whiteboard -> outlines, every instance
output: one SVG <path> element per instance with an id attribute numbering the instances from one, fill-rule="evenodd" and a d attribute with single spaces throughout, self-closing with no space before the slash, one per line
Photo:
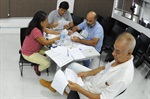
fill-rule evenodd
<path id="1" fill-rule="evenodd" d="M 67 1 L 69 3 L 69 7 L 68 11 L 71 13 L 73 13 L 74 5 L 74 0 L 57 0 L 57 8 L 56 8 L 58 11 L 59 7 L 59 6 L 62 1 Z"/>

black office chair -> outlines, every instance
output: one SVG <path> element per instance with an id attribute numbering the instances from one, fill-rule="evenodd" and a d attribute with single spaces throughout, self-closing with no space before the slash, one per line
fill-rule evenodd
<path id="1" fill-rule="evenodd" d="M 150 23 L 147 23 L 146 27 L 150 29 Z"/>
<path id="2" fill-rule="evenodd" d="M 116 38 L 118 35 L 125 31 L 123 28 L 115 24 L 112 29 L 111 32 L 110 36 L 107 36 L 104 41 L 104 46 L 108 48 L 108 49 L 112 48 Z"/>
<path id="3" fill-rule="evenodd" d="M 101 25 L 102 20 L 104 19 L 101 15 L 97 14 L 97 20 Z"/>
<path id="4" fill-rule="evenodd" d="M 28 61 L 24 59 L 22 55 L 21 50 L 19 50 L 20 57 L 19 60 L 19 66 L 21 75 L 23 78 L 23 66 L 37 66 L 39 65 Z M 24 40 L 27 34 L 27 32 L 26 34 L 27 28 L 21 28 L 20 31 L 20 43 L 22 48 L 23 42 Z M 49 71 L 50 70 L 46 69 L 47 73 L 47 75 L 49 75 Z"/>
<path id="5" fill-rule="evenodd" d="M 74 25 L 75 26 L 83 22 L 84 18 L 79 16 L 76 16 L 72 14 L 72 17 Z"/>
<path id="6" fill-rule="evenodd" d="M 110 36 L 111 32 L 112 29 L 114 25 L 116 20 L 112 18 L 111 17 L 110 15 L 109 17 L 102 19 L 101 24 L 103 28 L 104 32 L 104 39 L 108 36 Z"/>
<path id="7" fill-rule="evenodd" d="M 133 53 L 134 56 L 138 56 L 141 57 L 143 53 L 144 54 L 145 53 L 150 43 L 150 38 L 144 34 L 142 33 L 141 33 L 136 40 L 136 45 L 134 50 Z"/>
<path id="8" fill-rule="evenodd" d="M 148 47 L 148 48 L 146 52 L 146 53 L 143 54 L 139 59 L 135 65 L 138 69 L 139 65 L 140 67 L 143 62 L 147 65 L 149 69 L 148 72 L 145 77 L 147 79 L 150 75 L 150 43 Z"/>
<path id="9" fill-rule="evenodd" d="M 127 32 L 131 33 L 134 37 L 136 40 L 137 38 L 141 33 L 133 28 L 132 27 L 128 27 L 126 31 Z"/>
<path id="10" fill-rule="evenodd" d="M 110 36 L 108 36 L 105 38 L 104 43 L 105 50 L 107 50 L 107 54 L 108 53 L 105 59 L 105 61 L 112 61 L 114 59 L 112 55 L 113 50 L 113 46 L 118 35 L 124 32 L 125 30 L 121 27 L 116 24 L 115 24 L 113 28 L 112 29 Z"/>

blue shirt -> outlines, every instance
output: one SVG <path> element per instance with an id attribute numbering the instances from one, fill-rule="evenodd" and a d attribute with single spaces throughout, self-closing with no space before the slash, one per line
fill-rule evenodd
<path id="1" fill-rule="evenodd" d="M 91 28 L 86 24 L 86 20 L 84 21 L 78 25 L 78 28 L 81 30 L 86 30 L 88 32 L 88 36 L 87 36 L 86 40 L 90 40 L 94 38 L 99 38 L 99 40 L 96 46 L 95 45 L 95 49 L 99 52 L 101 51 L 101 48 L 103 43 L 104 33 L 103 28 L 96 20 L 96 24 Z"/>

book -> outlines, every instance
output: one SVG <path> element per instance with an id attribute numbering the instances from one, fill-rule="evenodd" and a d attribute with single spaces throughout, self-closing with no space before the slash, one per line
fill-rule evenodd
<path id="1" fill-rule="evenodd" d="M 60 69 L 57 71 L 54 77 L 53 81 L 51 85 L 56 91 L 62 95 L 63 95 L 64 91 L 68 84 L 68 80 L 69 80 L 80 85 L 80 86 L 84 86 L 84 84 L 80 76 L 79 78 L 78 76 L 73 70 L 66 68 L 66 70 L 64 72 Z"/>

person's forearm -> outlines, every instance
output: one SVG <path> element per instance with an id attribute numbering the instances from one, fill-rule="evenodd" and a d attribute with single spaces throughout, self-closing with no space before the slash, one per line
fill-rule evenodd
<path id="1" fill-rule="evenodd" d="M 78 42 L 84 44 L 91 46 L 96 46 L 97 42 L 95 42 L 91 40 L 80 39 Z"/>
<path id="2" fill-rule="evenodd" d="M 101 71 L 105 69 L 105 66 L 102 66 L 98 68 L 90 71 L 87 71 L 89 77 L 90 76 L 94 76 L 95 75 Z"/>
<path id="3" fill-rule="evenodd" d="M 48 34 L 55 34 L 55 31 L 50 29 L 45 29 L 45 32 Z"/>
<path id="4" fill-rule="evenodd" d="M 53 28 L 56 27 L 52 24 L 49 24 L 48 23 L 47 28 Z"/>
<path id="5" fill-rule="evenodd" d="M 74 26 L 73 22 L 70 22 L 69 25 L 70 29 L 71 28 Z"/>

